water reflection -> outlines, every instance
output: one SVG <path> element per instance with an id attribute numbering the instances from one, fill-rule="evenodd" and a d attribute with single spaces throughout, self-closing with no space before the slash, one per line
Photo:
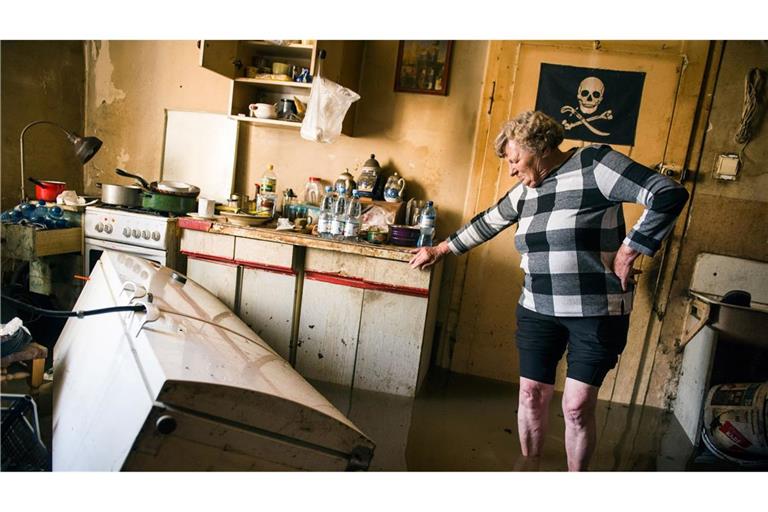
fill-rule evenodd
<path id="1" fill-rule="evenodd" d="M 517 385 L 446 372 L 432 371 L 419 397 L 415 399 L 361 390 L 351 391 L 343 386 L 313 381 L 314 386 L 377 444 L 370 470 L 389 471 L 563 471 L 567 470 L 564 440 L 564 425 L 560 406 L 561 394 L 556 392 L 551 405 L 549 430 L 542 459 L 533 464 L 521 457 L 517 431 Z M 693 450 L 682 429 L 672 415 L 656 408 L 610 404 L 600 401 L 597 408 L 598 444 L 589 469 L 599 471 L 683 471 Z"/>

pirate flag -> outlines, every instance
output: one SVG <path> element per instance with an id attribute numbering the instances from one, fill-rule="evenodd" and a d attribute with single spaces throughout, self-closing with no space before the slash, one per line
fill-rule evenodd
<path id="1" fill-rule="evenodd" d="M 645 76 L 645 72 L 629 72 L 558 65 L 542 63 L 540 73 L 536 104 L 536 110 L 544 112 L 563 124 L 566 138 L 622 145 L 633 145 Z"/>

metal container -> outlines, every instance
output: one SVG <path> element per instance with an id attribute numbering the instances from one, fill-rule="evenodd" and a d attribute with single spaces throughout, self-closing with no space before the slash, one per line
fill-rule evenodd
<path id="1" fill-rule="evenodd" d="M 334 189 L 338 191 L 340 186 L 345 186 L 345 196 L 351 196 L 352 190 L 357 188 L 357 185 L 352 175 L 347 170 L 340 174 L 336 180 L 335 183 Z"/>
<path id="2" fill-rule="evenodd" d="M 66 189 L 66 183 L 61 181 L 43 180 L 39 180 L 29 176 L 27 179 L 35 184 L 35 196 L 37 200 L 42 200 L 48 202 L 55 202 L 58 195 Z"/>
<path id="3" fill-rule="evenodd" d="M 142 192 L 142 202 L 141 206 L 146 209 L 175 214 L 180 215 L 195 211 L 197 208 L 197 202 L 196 197 L 188 196 L 181 196 L 164 193 L 154 192 Z"/>
<path id="4" fill-rule="evenodd" d="M 101 202 L 105 204 L 130 207 L 141 207 L 142 203 L 142 197 L 143 191 L 141 187 L 135 186 L 131 186 L 103 183 L 98 183 L 97 186 L 101 188 L 102 192 L 101 197 Z"/>

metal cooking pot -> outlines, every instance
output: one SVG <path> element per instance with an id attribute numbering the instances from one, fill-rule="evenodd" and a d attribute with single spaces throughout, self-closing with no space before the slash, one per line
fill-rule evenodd
<path id="1" fill-rule="evenodd" d="M 97 183 L 97 187 L 101 188 L 102 192 L 101 197 L 101 202 L 106 204 L 130 207 L 142 207 L 143 189 L 137 186 L 131 186 L 103 183 Z"/>
<path id="2" fill-rule="evenodd" d="M 196 196 L 181 196 L 163 193 L 153 192 L 142 192 L 142 208 L 171 213 L 178 215 L 182 215 L 196 210 L 197 206 Z"/>
<path id="3" fill-rule="evenodd" d="M 42 200 L 48 202 L 55 202 L 58 195 L 66 189 L 66 183 L 61 181 L 41 180 L 32 177 L 28 177 L 29 181 L 35 184 L 35 196 L 37 200 Z"/>
<path id="4" fill-rule="evenodd" d="M 143 208 L 181 215 L 196 210 L 196 199 L 200 192 L 198 187 L 181 182 L 168 181 L 148 183 L 142 176 L 129 173 L 121 169 L 116 169 L 116 173 L 121 176 L 127 177 L 131 177 L 137 180 L 143 191 L 141 194 L 142 200 L 141 205 Z"/>

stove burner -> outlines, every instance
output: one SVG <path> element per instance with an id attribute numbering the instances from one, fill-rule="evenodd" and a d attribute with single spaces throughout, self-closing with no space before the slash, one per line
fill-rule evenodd
<path id="1" fill-rule="evenodd" d="M 128 212 L 133 213 L 144 214 L 162 217 L 175 218 L 176 216 L 175 214 L 168 212 L 154 210 L 137 207 L 129 207 L 121 205 L 115 205 L 102 203 L 97 206 L 100 208 Z"/>

